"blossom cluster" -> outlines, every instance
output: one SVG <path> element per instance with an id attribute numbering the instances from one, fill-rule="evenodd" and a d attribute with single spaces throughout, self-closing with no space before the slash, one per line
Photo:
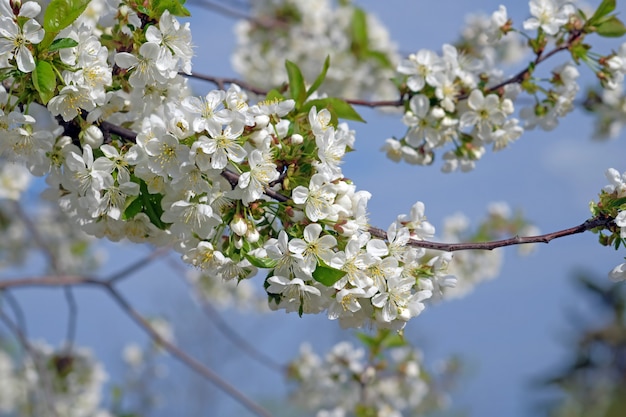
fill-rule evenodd
<path id="1" fill-rule="evenodd" d="M 623 202 L 626 195 L 626 173 L 621 173 L 617 170 L 613 168 L 609 168 L 604 174 L 609 182 L 602 190 L 597 203 L 593 202 L 590 204 L 591 212 L 598 217 L 606 217 L 614 219 L 613 223 L 607 227 L 609 234 L 603 234 L 602 230 L 598 230 L 600 243 L 606 246 L 614 246 L 617 250 L 621 245 L 626 246 L 626 203 Z M 609 277 L 615 281 L 621 281 L 626 280 L 626 263 L 621 263 L 609 272 Z"/>
<path id="2" fill-rule="evenodd" d="M 102 389 L 107 377 L 102 365 L 94 359 L 90 351 L 82 348 L 69 350 L 63 349 L 55 350 L 51 346 L 41 343 L 37 343 L 30 346 L 28 355 L 21 362 L 21 367 L 14 367 L 13 358 L 0 349 L 0 412 L 13 415 L 60 415 L 70 417 L 109 417 L 113 415 L 100 408 Z"/>
<path id="3" fill-rule="evenodd" d="M 314 353 L 308 344 L 301 345 L 300 353 L 289 365 L 288 378 L 296 386 L 290 395 L 295 403 L 305 408 L 317 411 L 316 417 L 342 417 L 366 415 L 397 417 L 412 415 L 420 415 L 447 407 L 446 393 L 437 386 L 437 381 L 446 377 L 442 374 L 454 372 L 443 367 L 442 372 L 435 375 L 425 370 L 422 361 L 422 353 L 418 350 L 402 343 L 397 346 L 386 349 L 385 354 L 377 358 L 368 354 L 366 349 L 345 341 L 336 344 L 323 358 Z"/>
<path id="4" fill-rule="evenodd" d="M 449 258 L 421 260 L 425 252 L 406 246 L 410 239 L 432 238 L 435 228 L 426 221 L 423 202 L 415 205 L 409 215 L 402 215 L 389 227 L 387 240 L 373 237 L 368 230 L 367 203 L 370 196 L 344 177 L 340 166 L 344 154 L 354 147 L 354 132 L 337 117 L 359 117 L 346 102 L 316 97 L 313 86 L 307 89 L 297 67 L 290 69 L 290 98 L 278 93 L 254 105 L 236 84 L 225 90 L 214 90 L 201 97 L 193 96 L 181 72 L 190 72 L 190 27 L 180 24 L 169 9 L 143 9 L 132 3 L 104 3 L 95 22 L 87 12 L 66 22 L 62 29 L 44 18 L 41 46 L 33 49 L 37 78 L 22 70 L 18 51 L 5 51 L 6 78 L 0 101 L 4 117 L 2 158 L 24 163 L 33 175 L 47 175 L 47 196 L 56 202 L 82 230 L 93 236 L 173 247 L 187 261 L 215 279 L 240 280 L 256 275 L 257 268 L 270 269 L 265 286 L 271 308 L 307 313 L 323 312 L 347 326 L 360 326 L 371 323 L 398 329 L 424 309 L 424 301 L 432 295 L 432 279 L 445 274 Z M 9 19 L 25 24 L 18 6 L 3 9 Z M 31 19 L 37 17 L 41 9 L 26 2 L 20 5 Z M 113 26 L 103 26 L 102 19 L 113 17 Z"/>
<path id="5" fill-rule="evenodd" d="M 333 6 L 329 0 L 316 1 L 314 8 L 307 0 L 262 0 L 251 3 L 251 20 L 240 20 L 236 26 L 237 45 L 231 59 L 234 68 L 248 82 L 257 87 L 266 89 L 278 87 L 286 80 L 285 60 L 296 62 L 309 80 L 315 77 L 328 55 L 332 64 L 320 91 L 334 96 L 355 99 L 363 98 L 394 99 L 399 95 L 393 82 L 394 68 L 400 60 L 399 54 L 386 29 L 375 16 L 354 5 L 348 0 Z"/>
<path id="6" fill-rule="evenodd" d="M 531 17 L 523 22 L 523 30 L 536 32 L 535 38 L 515 29 L 505 7 L 501 6 L 489 19 L 473 20 L 464 37 L 457 45 L 444 45 L 441 54 L 423 48 L 398 64 L 397 71 L 402 78 L 405 97 L 405 113 L 402 121 L 408 128 L 402 139 L 388 138 L 383 149 L 392 160 L 424 165 L 432 164 L 438 149 L 453 148 L 443 153 L 443 172 L 471 170 L 490 146 L 495 152 L 503 149 L 520 137 L 524 131 L 538 127 L 547 130 L 553 130 L 561 119 L 574 108 L 574 101 L 579 90 L 578 79 L 580 75 L 576 65 L 582 61 L 594 71 L 607 91 L 621 89 L 626 69 L 623 64 L 626 44 L 621 47 L 619 52 L 598 57 L 587 53 L 588 47 L 583 41 L 598 17 L 585 18 L 572 3 L 559 2 L 555 0 L 531 0 L 529 4 Z M 503 62 L 497 51 L 510 50 L 514 44 L 515 55 L 526 55 L 519 49 L 519 32 L 529 39 L 525 51 L 535 53 L 535 60 L 525 69 L 509 79 L 495 63 Z M 570 51 L 573 62 L 562 63 L 552 69 L 549 76 L 535 72 L 536 67 L 555 53 L 566 49 Z M 535 103 L 518 111 L 513 103 L 522 92 L 528 94 Z"/>

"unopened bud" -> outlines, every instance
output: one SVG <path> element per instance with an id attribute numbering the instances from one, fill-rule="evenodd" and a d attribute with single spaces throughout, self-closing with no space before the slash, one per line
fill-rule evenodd
<path id="1" fill-rule="evenodd" d="M 246 234 L 248 230 L 248 227 L 245 221 L 241 215 L 237 214 L 231 222 L 229 226 L 234 233 L 239 236 L 242 236 Z"/>
<path id="2" fill-rule="evenodd" d="M 96 125 L 92 125 L 85 129 L 82 133 L 82 143 L 85 145 L 90 145 L 94 149 L 99 148 L 103 143 L 103 139 L 104 137 L 102 132 Z"/>
<path id="3" fill-rule="evenodd" d="M 303 136 L 299 134 L 293 134 L 291 137 L 291 143 L 295 145 L 299 145 L 303 143 Z"/>

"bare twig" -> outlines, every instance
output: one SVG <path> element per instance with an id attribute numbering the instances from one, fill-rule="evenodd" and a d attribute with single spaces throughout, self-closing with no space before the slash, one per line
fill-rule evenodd
<path id="1" fill-rule="evenodd" d="M 145 257 L 138 260 L 132 264 L 109 276 L 103 280 L 109 284 L 113 284 L 122 279 L 127 277 L 134 272 L 147 266 L 148 264 L 166 254 L 170 249 L 169 247 L 161 247 L 157 248 Z"/>
<path id="2" fill-rule="evenodd" d="M 243 337 L 233 330 L 229 324 L 225 321 L 215 307 L 205 297 L 198 296 L 204 312 L 220 332 L 235 345 L 247 354 L 254 360 L 273 371 L 283 373 L 286 371 L 286 367 L 277 362 L 270 356 L 260 351 Z M 185 275 L 181 265 L 170 260 L 168 264 L 174 269 L 179 276 Z"/>
<path id="3" fill-rule="evenodd" d="M 413 239 L 409 241 L 408 245 L 421 248 L 450 252 L 464 250 L 491 250 L 501 247 L 533 243 L 548 243 L 555 239 L 580 233 L 600 227 L 605 227 L 614 221 L 610 218 L 598 218 L 597 217 L 588 220 L 577 226 L 562 230 L 542 235 L 523 237 L 516 236 L 511 238 L 501 240 L 484 242 L 458 243 L 440 243 Z M 387 239 L 387 235 L 385 231 L 378 228 L 371 227 L 368 229 L 373 236 L 383 239 Z"/>
<path id="4" fill-rule="evenodd" d="M 113 286 L 105 285 L 105 287 L 111 296 L 126 313 L 145 331 L 150 335 L 152 339 L 165 349 L 174 357 L 193 370 L 211 382 L 228 395 L 254 414 L 261 417 L 273 417 L 270 413 L 259 405 L 254 402 L 210 369 L 175 345 L 159 335 L 145 318 L 135 311 L 130 304 Z"/>
<path id="5" fill-rule="evenodd" d="M 5 280 L 0 281 L 0 289 L 40 286 L 49 287 L 61 287 L 78 285 L 95 286 L 105 289 L 127 315 L 133 319 L 153 340 L 167 351 L 175 358 L 208 380 L 255 415 L 262 417 L 272 417 L 270 413 L 250 399 L 207 367 L 174 344 L 160 336 L 145 318 L 138 313 L 114 286 L 111 282 L 88 277 L 72 276 L 45 276 L 41 277 L 29 277 L 21 279 Z"/>
<path id="6" fill-rule="evenodd" d="M 14 201 L 13 206 L 17 215 L 24 224 L 36 244 L 45 255 L 54 274 L 59 275 L 64 274 L 58 261 L 57 256 L 50 245 L 44 238 L 35 224 L 22 207 L 18 201 Z M 76 334 L 77 318 L 77 304 L 71 288 L 65 287 L 63 290 L 68 306 L 68 322 L 66 338 L 67 350 L 70 351 Z"/>
<path id="7" fill-rule="evenodd" d="M 3 291 L 0 295 L 6 300 L 7 304 L 11 309 L 15 318 L 16 324 L 24 335 L 27 337 L 28 332 L 27 327 L 25 316 L 22 308 L 17 300 L 10 291 Z"/>
<path id="8" fill-rule="evenodd" d="M 286 26 L 286 22 L 277 19 L 273 19 L 268 17 L 264 18 L 255 18 L 244 12 L 231 8 L 225 6 L 209 0 L 192 0 L 188 4 L 207 9 L 213 11 L 230 18 L 247 20 L 257 26 L 267 29 L 273 29 Z"/>

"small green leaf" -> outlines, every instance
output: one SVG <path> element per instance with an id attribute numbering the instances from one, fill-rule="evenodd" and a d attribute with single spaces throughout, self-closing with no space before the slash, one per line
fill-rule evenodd
<path id="1" fill-rule="evenodd" d="M 377 339 L 372 336 L 368 335 L 369 334 L 358 332 L 360 333 L 356 333 L 356 337 L 367 347 L 371 349 L 372 348 L 377 344 Z"/>
<path id="2" fill-rule="evenodd" d="M 597 34 L 604 37 L 608 37 L 615 38 L 623 36 L 626 32 L 626 27 L 617 17 L 613 16 L 596 26 L 596 30 Z"/>
<path id="3" fill-rule="evenodd" d="M 333 122 L 336 123 L 336 119 L 342 119 L 358 121 L 365 123 L 365 121 L 356 111 L 351 105 L 342 99 L 329 97 L 331 98 L 328 98 L 313 100 L 307 102 L 302 110 L 307 112 L 315 105 L 318 111 L 324 108 L 328 109 L 333 114 L 334 118 Z"/>
<path id="4" fill-rule="evenodd" d="M 58 39 L 54 40 L 48 49 L 49 52 L 52 52 L 61 49 L 69 48 L 74 47 L 78 45 L 78 42 L 70 38 L 60 38 L 62 39 Z"/>
<path id="5" fill-rule="evenodd" d="M 275 267 L 277 263 L 277 261 L 273 259 L 267 258 L 261 258 L 247 254 L 244 254 L 245 258 L 253 265 L 259 268 L 266 269 L 270 269 Z"/>
<path id="6" fill-rule="evenodd" d="M 608 208 L 616 208 L 626 204 L 626 197 L 622 197 L 611 201 L 610 202 L 608 205 Z"/>
<path id="7" fill-rule="evenodd" d="M 318 265 L 312 275 L 315 280 L 323 284 L 328 287 L 330 287 L 334 284 L 346 274 L 346 272 L 337 269 L 322 265 Z"/>
<path id="8" fill-rule="evenodd" d="M 90 1 L 88 0 L 51 0 L 46 9 L 44 14 L 43 27 L 45 31 L 45 37 L 39 45 L 40 48 L 47 48 L 52 42 L 58 33 L 70 25 L 83 13 Z"/>
<path id="9" fill-rule="evenodd" d="M 169 11 L 171 15 L 175 16 L 188 17 L 191 15 L 188 9 L 184 7 L 185 0 L 153 0 L 152 5 L 152 9 L 153 13 L 150 14 L 151 17 L 157 18 L 161 16 L 165 10 Z"/>
<path id="10" fill-rule="evenodd" d="M 386 348 L 393 348 L 402 347 L 407 345 L 407 343 L 401 335 L 395 332 L 390 332 L 384 339 L 382 342 L 382 346 Z"/>
<path id="11" fill-rule="evenodd" d="M 306 95 L 307 99 L 309 97 L 318 89 L 325 79 L 328 69 L 330 65 L 330 56 L 328 55 L 325 60 L 321 73 L 318 75 L 316 79 L 307 92 Z"/>
<path id="12" fill-rule="evenodd" d="M 363 57 L 369 49 L 369 43 L 367 25 L 367 16 L 364 10 L 355 7 L 351 22 L 352 48 L 352 52 L 359 58 Z"/>
<path id="13" fill-rule="evenodd" d="M 151 222 L 153 224 L 160 229 L 163 230 L 166 228 L 166 224 L 161 220 L 161 215 L 163 214 L 163 210 L 161 206 L 161 201 L 163 197 L 161 194 L 150 194 L 147 187 L 146 183 L 143 181 L 141 181 L 140 186 L 140 195 L 142 202 L 143 212 L 147 215 Z"/>
<path id="14" fill-rule="evenodd" d="M 143 204 L 142 199 L 135 197 L 134 197 L 126 203 L 126 207 L 122 215 L 122 220 L 129 220 L 133 218 L 143 210 Z"/>
<path id="15" fill-rule="evenodd" d="M 392 68 L 394 64 L 390 61 L 388 55 L 383 52 L 370 50 L 366 53 L 365 57 L 369 58 L 376 61 L 382 66 L 386 68 Z"/>
<path id="16" fill-rule="evenodd" d="M 601 4 L 598 7 L 595 12 L 589 20 L 589 25 L 594 25 L 601 19 L 605 16 L 612 12 L 616 7 L 616 0 L 603 0 Z"/>
<path id="17" fill-rule="evenodd" d="M 304 79 L 302 74 L 300 70 L 296 64 L 286 59 L 285 66 L 287 71 L 289 82 L 289 88 L 291 96 L 296 102 L 296 108 L 299 108 L 303 104 L 306 97 L 306 89 Z"/>
<path id="18" fill-rule="evenodd" d="M 33 83 L 40 96 L 42 104 L 47 104 L 50 99 L 54 96 L 56 90 L 57 82 L 54 70 L 51 64 L 46 61 L 37 61 L 35 69 L 32 74 Z"/>

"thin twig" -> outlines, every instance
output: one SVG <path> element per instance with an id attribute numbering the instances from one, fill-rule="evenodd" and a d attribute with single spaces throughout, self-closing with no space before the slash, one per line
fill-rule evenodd
<path id="1" fill-rule="evenodd" d="M 562 230 L 542 235 L 523 237 L 517 236 L 510 238 L 501 240 L 484 242 L 458 243 L 442 243 L 411 239 L 408 243 L 409 246 L 449 252 L 464 250 L 492 250 L 501 247 L 524 244 L 535 243 L 548 243 L 555 239 L 580 233 L 600 227 L 605 227 L 614 221 L 610 218 L 598 218 L 596 217 L 588 220 L 577 226 Z M 374 236 L 383 239 L 387 239 L 387 235 L 385 231 L 378 228 L 371 227 L 367 230 Z"/>
<path id="2" fill-rule="evenodd" d="M 145 267 L 150 263 L 156 259 L 167 253 L 171 249 L 168 247 L 162 247 L 154 249 L 151 253 L 144 257 L 105 278 L 104 281 L 109 284 L 113 284 L 122 279 L 127 277 L 131 274 Z"/>
<path id="3" fill-rule="evenodd" d="M 201 80 L 206 81 L 212 83 L 222 90 L 226 90 L 226 84 L 235 84 L 245 90 L 253 93 L 259 95 L 267 95 L 268 91 L 264 89 L 255 86 L 242 80 L 230 77 L 219 77 L 203 74 L 196 72 L 192 72 L 191 74 L 181 73 L 180 74 L 187 77 Z"/>
<path id="4" fill-rule="evenodd" d="M 75 338 L 77 326 L 78 308 L 75 297 L 73 291 L 71 287 L 63 287 L 64 294 L 68 305 L 68 324 L 66 338 L 66 349 L 68 353 L 71 352 L 72 348 Z"/>
<path id="5" fill-rule="evenodd" d="M 249 357 L 264 366 L 272 370 L 281 373 L 286 372 L 286 367 L 277 362 L 270 356 L 260 351 L 236 332 L 232 328 L 223 318 L 214 306 L 204 297 L 198 296 L 203 311 L 214 324 L 219 331 L 236 346 L 248 354 Z M 170 267 L 174 269 L 177 274 L 182 277 L 184 275 L 180 264 L 173 262 L 173 260 L 168 259 Z M 186 282 L 185 278 L 181 278 Z"/>
<path id="6" fill-rule="evenodd" d="M 167 351 L 175 358 L 180 361 L 188 367 L 201 375 L 254 414 L 260 417 L 273 417 L 270 413 L 250 399 L 207 367 L 174 344 L 160 336 L 145 318 L 139 314 L 112 284 L 106 281 L 88 277 L 72 276 L 46 276 L 42 277 L 29 277 L 22 279 L 4 280 L 0 282 L 0 289 L 38 286 L 57 287 L 72 285 L 82 285 L 97 286 L 106 290 L 128 316 L 132 318 L 153 340 Z"/>
<path id="7" fill-rule="evenodd" d="M 18 201 L 14 201 L 13 206 L 18 216 L 23 223 L 38 247 L 45 255 L 54 274 L 62 276 L 63 272 L 57 258 L 57 254 L 53 251 L 51 246 L 47 243 L 37 227 L 22 207 Z M 68 306 L 68 310 L 67 341 L 67 350 L 70 351 L 76 334 L 77 318 L 77 304 L 71 288 L 65 287 L 63 290 Z"/>
<path id="8" fill-rule="evenodd" d="M 15 318 L 16 324 L 21 330 L 22 334 L 27 338 L 28 331 L 27 328 L 26 319 L 22 308 L 17 300 L 10 291 L 6 290 L 1 293 L 1 294 L 7 302 L 12 311 Z"/>
<path id="9" fill-rule="evenodd" d="M 287 25 L 287 23 L 280 20 L 269 18 L 255 18 L 244 12 L 224 6 L 215 2 L 208 0 L 201 0 L 197 1 L 189 1 L 188 5 L 192 5 L 210 10 L 231 18 L 238 19 L 244 19 L 260 27 L 267 29 L 274 29 L 278 27 L 283 27 Z"/>
<path id="10" fill-rule="evenodd" d="M 133 309 L 129 302 L 111 285 L 104 285 L 104 287 L 123 310 L 141 327 L 150 335 L 153 340 L 188 367 L 201 375 L 210 381 L 220 389 L 255 415 L 263 417 L 273 417 L 270 413 L 247 397 L 243 393 L 238 390 L 200 362 L 166 339 L 162 337 L 154 329 L 146 319 Z"/>

